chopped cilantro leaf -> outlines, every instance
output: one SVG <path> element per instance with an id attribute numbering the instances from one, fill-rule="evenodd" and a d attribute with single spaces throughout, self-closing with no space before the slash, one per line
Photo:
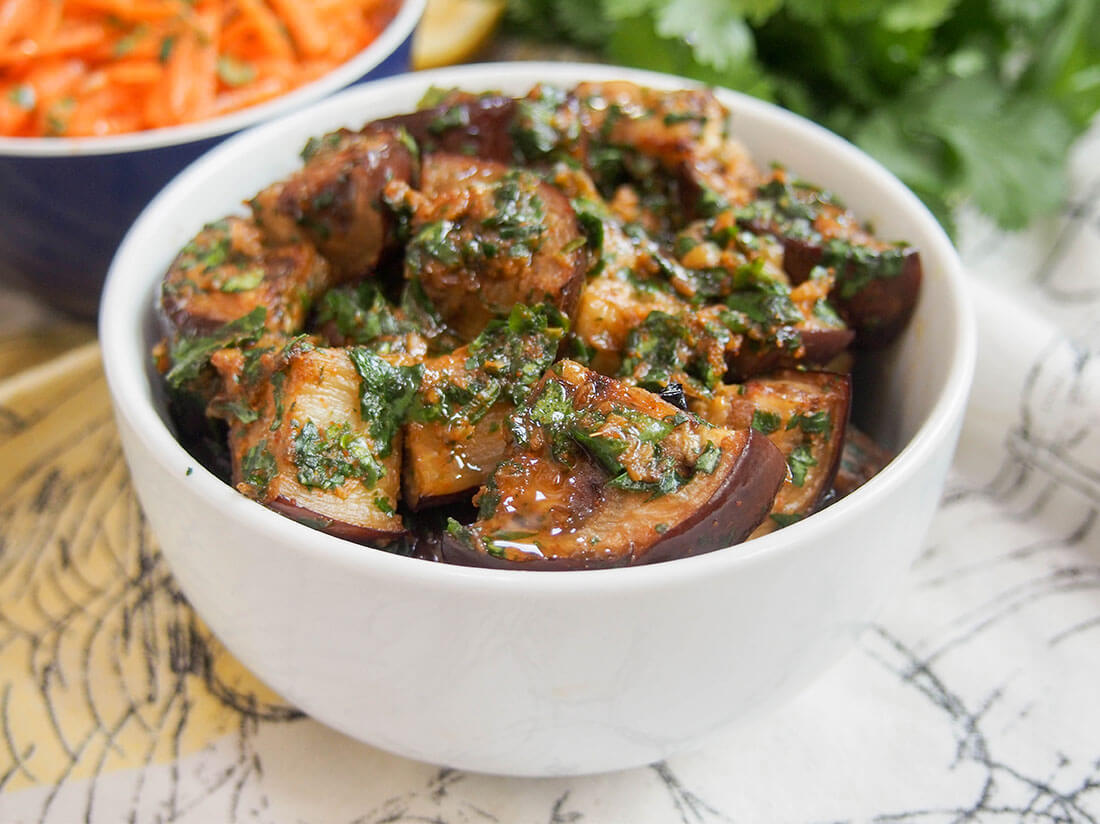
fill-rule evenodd
<path id="1" fill-rule="evenodd" d="M 760 409 L 755 409 L 752 416 L 751 427 L 767 435 L 772 433 L 778 430 L 781 424 L 781 418 L 779 414 L 773 412 Z"/>
<path id="2" fill-rule="evenodd" d="M 707 474 L 712 474 L 717 467 L 721 459 L 721 449 L 713 442 L 708 442 L 706 446 L 697 459 L 695 465 L 695 472 L 701 472 Z"/>
<path id="3" fill-rule="evenodd" d="M 360 408 L 363 421 L 368 422 L 369 434 L 377 446 L 377 455 L 382 458 L 390 455 L 394 437 L 400 428 L 419 388 L 423 372 L 422 365 L 404 366 L 393 364 L 364 347 L 354 347 L 346 350 L 360 377 Z"/>
<path id="4" fill-rule="evenodd" d="M 265 307 L 257 307 L 246 315 L 221 327 L 209 336 L 189 337 L 182 337 L 173 344 L 170 351 L 170 358 L 172 365 L 165 378 L 170 387 L 177 389 L 197 377 L 209 361 L 211 355 L 217 350 L 254 341 L 262 331 L 266 315 Z"/>
<path id="5" fill-rule="evenodd" d="M 788 456 L 787 461 L 791 475 L 791 481 L 794 486 L 801 488 L 804 484 L 806 475 L 809 468 L 818 464 L 809 447 L 805 445 L 798 445 Z"/>
<path id="6" fill-rule="evenodd" d="M 255 489 L 257 496 L 264 496 L 270 483 L 274 478 L 277 472 L 277 466 L 273 455 L 268 448 L 266 441 L 262 441 L 249 449 L 242 458 L 241 473 L 243 481 Z"/>
<path id="7" fill-rule="evenodd" d="M 805 414 L 798 412 L 791 416 L 785 430 L 791 430 L 799 427 L 804 433 L 811 434 L 829 433 L 832 425 L 831 415 L 826 409 Z"/>

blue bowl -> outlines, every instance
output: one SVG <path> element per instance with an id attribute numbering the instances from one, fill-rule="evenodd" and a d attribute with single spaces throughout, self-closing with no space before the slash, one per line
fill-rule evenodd
<path id="1" fill-rule="evenodd" d="M 25 288 L 55 308 L 80 318 L 94 318 L 108 266 L 125 233 L 149 200 L 185 166 L 229 135 L 316 101 L 355 83 L 399 74 L 409 69 L 412 33 L 422 14 L 426 0 L 405 0 L 396 17 L 368 48 L 321 78 L 273 100 L 237 112 L 202 122 L 120 136 L 79 138 L 0 138 L 0 281 Z"/>

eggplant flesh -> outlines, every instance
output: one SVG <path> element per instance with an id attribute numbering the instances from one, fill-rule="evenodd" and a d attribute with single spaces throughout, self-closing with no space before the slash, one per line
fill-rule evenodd
<path id="1" fill-rule="evenodd" d="M 460 564 L 521 569 L 585 569 L 657 562 L 708 552 L 743 541 L 766 515 L 787 471 L 782 454 L 764 436 L 749 429 L 735 430 L 712 427 L 646 390 L 632 387 L 565 359 L 551 367 L 511 425 L 513 441 L 501 464 L 478 493 L 479 518 L 468 526 L 452 523 L 441 547 L 444 560 Z"/>
<path id="2" fill-rule="evenodd" d="M 787 465 L 786 477 L 767 518 L 751 533 L 754 538 L 810 515 L 824 504 L 831 490 L 840 463 L 850 409 L 851 387 L 850 376 L 826 372 L 784 370 L 750 380 L 742 384 L 722 386 L 709 400 L 693 399 L 692 409 L 714 425 L 729 427 L 749 427 L 766 435 L 782 454 Z"/>
<path id="3" fill-rule="evenodd" d="M 365 544 L 387 545 L 405 536 L 404 525 L 396 510 L 401 474 L 401 434 L 399 429 L 386 444 L 380 442 L 360 413 L 361 378 L 345 348 L 304 348 L 279 359 L 265 380 L 243 383 L 224 350 L 213 362 L 222 369 L 225 387 L 238 387 L 237 397 L 221 401 L 239 412 L 229 422 L 229 441 L 235 487 L 242 493 L 268 507 L 325 532 Z"/>
<path id="4" fill-rule="evenodd" d="M 919 252 L 911 246 L 883 242 L 869 233 L 852 214 L 829 195 L 813 187 L 790 180 L 785 170 L 777 169 L 772 179 L 759 188 L 757 202 L 738 216 L 738 223 L 752 232 L 777 238 L 783 245 L 783 267 L 794 284 L 803 283 L 819 265 L 833 271 L 835 283 L 829 297 L 847 324 L 855 330 L 855 343 L 870 350 L 888 346 L 906 326 L 915 309 L 922 278 L 922 266 Z"/>
<path id="5" fill-rule="evenodd" d="M 499 463 L 506 450 L 507 419 L 513 408 L 509 403 L 498 403 L 474 424 L 463 424 L 448 422 L 408 422 L 404 432 L 404 462 L 402 492 L 406 504 L 414 511 L 462 501 L 469 501 Z"/>

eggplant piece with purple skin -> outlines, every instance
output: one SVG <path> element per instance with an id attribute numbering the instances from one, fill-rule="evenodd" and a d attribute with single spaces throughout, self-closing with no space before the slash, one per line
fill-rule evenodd
<path id="1" fill-rule="evenodd" d="M 922 277 L 922 266 L 918 250 L 905 244 L 891 244 L 876 239 L 831 195 L 815 187 L 789 180 L 785 170 L 775 171 L 773 179 L 759 188 L 756 201 L 736 211 L 738 224 L 752 232 L 776 237 L 784 245 L 783 266 L 793 283 L 798 284 L 808 279 L 817 266 L 825 267 L 834 273 L 835 282 L 830 298 L 847 324 L 856 331 L 856 345 L 865 348 L 886 347 L 904 328 L 915 309 Z"/>
<path id="2" fill-rule="evenodd" d="M 516 110 L 516 101 L 512 98 L 493 93 L 478 95 L 457 92 L 447 94 L 439 104 L 410 113 L 383 118 L 369 123 L 365 130 L 399 132 L 403 129 L 416 143 L 422 154 L 439 152 L 469 156 L 510 164 L 513 159 L 513 141 L 510 131 Z"/>
<path id="3" fill-rule="evenodd" d="M 244 495 L 309 526 L 360 543 L 384 547 L 405 538 L 405 527 L 396 510 L 400 489 L 402 444 L 400 427 L 384 417 L 384 410 L 396 402 L 376 398 L 379 381 L 366 370 L 399 372 L 402 367 L 362 349 L 318 348 L 294 342 L 280 352 L 266 353 L 250 364 L 241 350 L 222 350 L 211 359 L 223 378 L 227 393 L 219 400 L 221 408 L 234 413 L 230 418 L 229 440 L 234 486 Z"/>
<path id="4" fill-rule="evenodd" d="M 550 306 L 532 307 L 515 306 L 507 319 L 491 322 L 473 342 L 445 355 L 423 360 L 419 386 L 404 431 L 405 462 L 402 495 L 412 511 L 470 499 L 504 457 L 507 444 L 507 417 L 524 401 L 554 359 L 568 325 L 563 316 Z"/>
<path id="5" fill-rule="evenodd" d="M 304 166 L 289 177 L 262 190 L 250 202 L 254 220 L 272 243 L 295 243 L 304 239 L 310 241 L 329 262 L 336 282 L 344 282 L 369 275 L 389 249 L 396 245 L 396 221 L 382 202 L 382 189 L 391 181 L 411 181 L 416 161 L 408 146 L 395 135 L 385 132 L 355 132 L 342 129 L 309 141 L 302 153 Z"/>
<path id="6" fill-rule="evenodd" d="M 565 156 L 589 171 L 605 198 L 618 202 L 616 195 L 632 190 L 641 211 L 627 220 L 674 231 L 696 216 L 713 214 L 713 203 L 740 205 L 748 201 L 763 177 L 744 147 L 729 136 L 729 112 L 709 89 L 655 90 L 626 81 L 583 82 L 569 91 L 541 84 L 518 101 L 516 119 L 512 130 L 518 152 L 531 164 Z M 648 201 L 664 203 L 664 207 L 655 210 L 644 204 Z"/>
<path id="7" fill-rule="evenodd" d="M 791 337 L 786 340 L 798 342 L 792 347 L 760 344 L 750 339 L 747 345 L 727 359 L 731 378 L 743 379 L 781 369 L 802 366 L 823 366 L 842 353 L 852 344 L 855 333 L 848 329 L 796 325 L 779 331 Z"/>
<path id="8" fill-rule="evenodd" d="M 736 428 L 749 427 L 767 436 L 784 456 L 788 466 L 787 477 L 775 499 L 769 517 L 752 532 L 751 539 L 815 513 L 827 501 L 840 465 L 850 408 L 851 384 L 849 376 L 827 372 L 784 370 L 737 385 L 724 385 L 709 399 L 692 399 L 691 409 L 715 426 Z"/>
<path id="9" fill-rule="evenodd" d="M 856 332 L 855 344 L 868 350 L 886 347 L 903 330 L 914 310 L 919 293 L 922 276 L 920 253 L 912 247 L 890 247 L 879 249 L 832 238 L 822 244 L 794 238 L 787 238 L 783 240 L 785 268 L 794 283 L 799 283 L 806 279 L 815 266 L 823 266 L 833 269 L 837 275 L 837 284 L 831 296 L 843 318 Z"/>
<path id="10" fill-rule="evenodd" d="M 588 263 L 588 253 L 577 216 L 565 195 L 532 173 L 490 161 L 448 154 L 432 154 L 423 158 L 419 191 L 397 184 L 386 189 L 390 207 L 407 214 L 409 240 L 405 257 L 405 276 L 418 281 L 446 324 L 464 340 L 471 340 L 494 318 L 507 315 L 515 305 L 551 304 L 569 317 L 573 315 Z"/>
<path id="11" fill-rule="evenodd" d="M 834 482 L 834 488 L 837 498 L 842 498 L 864 484 L 885 467 L 893 459 L 893 454 L 875 441 L 867 434 L 853 426 L 848 426 L 840 462 Z"/>
<path id="12" fill-rule="evenodd" d="M 169 337 L 176 341 L 182 336 L 206 336 L 260 308 L 264 311 L 263 328 L 269 332 L 292 335 L 304 327 L 309 299 L 323 291 L 331 281 L 328 264 L 310 243 L 302 241 L 273 244 L 266 242 L 259 228 L 248 218 L 231 216 L 207 225 L 179 251 L 166 273 L 161 285 L 159 307 L 163 324 Z"/>
<path id="13" fill-rule="evenodd" d="M 658 562 L 709 552 L 740 542 L 764 519 L 787 471 L 781 452 L 758 431 L 715 428 L 646 390 L 626 385 L 565 359 L 552 366 L 510 423 L 512 442 L 503 461 L 477 495 L 478 517 L 470 526 L 451 521 L 441 549 L 445 560 L 453 563 L 516 569 L 586 569 Z"/>
<path id="14" fill-rule="evenodd" d="M 852 340 L 851 330 L 829 325 L 789 299 L 790 291 L 780 284 L 758 290 L 743 290 L 730 295 L 726 305 L 716 304 L 674 315 L 654 309 L 624 337 L 617 377 L 655 392 L 671 380 L 679 381 L 690 395 L 706 397 L 725 380 L 741 380 L 781 368 L 821 367 L 844 350 Z"/>

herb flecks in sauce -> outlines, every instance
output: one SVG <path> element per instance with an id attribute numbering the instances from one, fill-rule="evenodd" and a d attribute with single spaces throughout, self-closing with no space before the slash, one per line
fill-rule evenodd
<path id="1" fill-rule="evenodd" d="M 367 439 L 361 434 L 353 430 L 347 422 L 332 423 L 322 431 L 311 421 L 307 421 L 299 427 L 293 440 L 294 462 L 297 469 L 297 480 L 302 486 L 331 490 L 343 486 L 349 479 L 357 479 L 366 487 L 372 487 L 384 473 L 384 469 L 377 460 Z"/>

